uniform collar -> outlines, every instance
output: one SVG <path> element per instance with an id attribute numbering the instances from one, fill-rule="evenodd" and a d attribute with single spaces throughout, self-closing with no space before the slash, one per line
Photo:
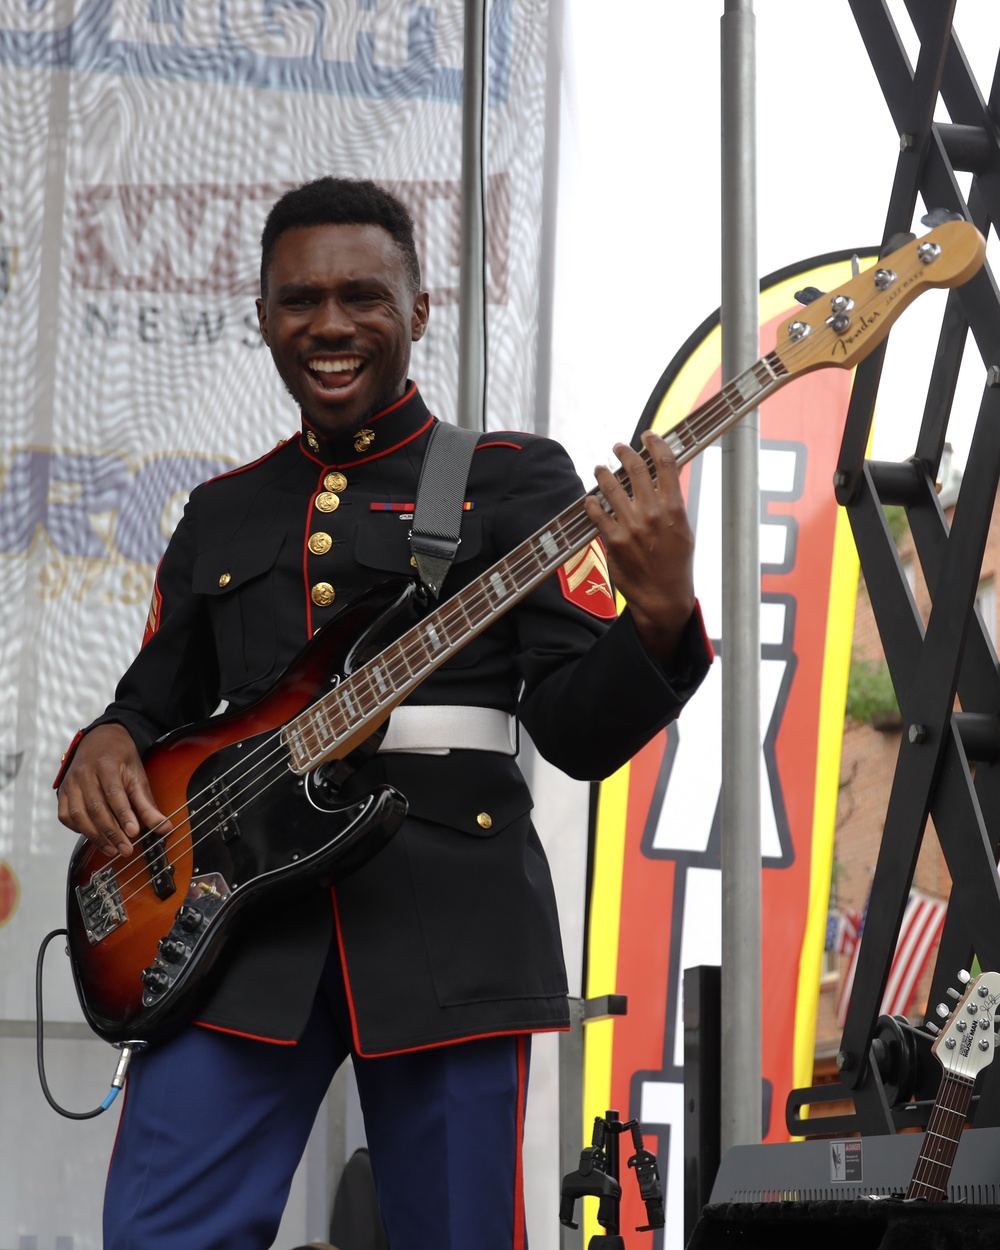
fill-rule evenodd
<path id="1" fill-rule="evenodd" d="M 366 421 L 361 430 L 353 434 L 325 435 L 312 427 L 303 413 L 299 447 L 304 455 L 320 464 L 340 468 L 355 466 L 390 454 L 412 441 L 429 428 L 435 419 L 429 412 L 414 383 L 408 382 L 404 396 Z"/>

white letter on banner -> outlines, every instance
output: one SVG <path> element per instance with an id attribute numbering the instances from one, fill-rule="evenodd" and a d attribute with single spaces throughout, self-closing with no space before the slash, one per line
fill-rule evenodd
<path id="1" fill-rule="evenodd" d="M 72 23 L 74 14 L 74 0 L 43 0 L 42 4 L 31 4 L 29 0 L 0 0 L 0 29 L 36 33 L 50 33 L 68 26 Z"/>
<path id="2" fill-rule="evenodd" d="M 436 17 L 436 64 L 445 69 L 462 70 L 464 65 L 464 6 L 461 0 L 444 0 L 435 7 Z"/>
<path id="3" fill-rule="evenodd" d="M 125 218 L 121 202 L 117 200 L 105 200 L 99 208 L 103 242 L 122 277 L 144 277 L 149 274 L 158 257 L 165 252 L 174 275 L 181 278 L 202 278 L 208 274 L 234 206 L 233 200 L 214 198 L 208 202 L 193 240 L 179 217 L 177 202 L 171 197 L 156 201 L 139 238 L 135 237 Z"/>
<path id="4" fill-rule="evenodd" d="M 377 0 L 372 8 L 362 9 L 358 0 L 327 0 L 323 54 L 325 61 L 353 63 L 357 60 L 357 37 L 362 32 L 372 32 L 374 36 L 374 64 L 390 68 L 406 67 L 408 55 L 410 0 Z"/>
<path id="5" fill-rule="evenodd" d="M 263 0 L 229 0 L 228 11 L 229 23 L 235 37 L 247 48 L 262 55 L 291 59 L 308 56 L 312 53 L 316 40 L 316 13 L 303 10 L 282 8 L 282 0 L 276 0 L 269 16 L 265 17 Z"/>
<path id="6" fill-rule="evenodd" d="M 218 2 L 208 3 L 204 0 L 185 0 L 183 18 L 183 42 L 186 47 L 217 49 L 220 41 L 220 11 Z"/>

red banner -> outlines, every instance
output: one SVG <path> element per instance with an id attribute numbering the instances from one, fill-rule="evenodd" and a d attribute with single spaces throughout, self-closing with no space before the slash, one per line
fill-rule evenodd
<path id="1" fill-rule="evenodd" d="M 789 1089 L 811 1083 L 816 1009 L 828 902 L 840 748 L 857 576 L 857 554 L 831 488 L 852 379 L 846 370 L 824 369 L 801 377 L 764 402 L 760 412 L 761 566 L 761 810 L 764 1006 L 762 1095 L 768 1141 L 787 1140 L 783 1109 Z M 656 1152 L 667 1198 L 665 1248 L 681 1250 L 683 1221 L 683 1038 L 681 992 L 683 968 L 719 962 L 721 889 L 719 845 L 721 666 L 718 662 L 680 719 L 599 789 L 588 938 L 587 995 L 627 994 L 628 1017 L 587 1027 L 584 1138 L 589 1142 L 594 1117 L 612 1107 L 642 1123 L 647 1148 Z M 684 470 L 686 496 L 697 539 L 696 586 L 713 644 L 721 655 L 721 450 L 716 444 Z M 664 375 L 644 421 L 662 433 L 719 390 L 721 338 L 716 317 L 695 334 Z M 797 310 L 794 292 L 809 285 L 828 290 L 851 277 L 848 258 L 824 258 L 767 281 L 761 295 L 761 343 L 770 349 L 779 324 Z M 630 1247 L 653 1247 L 654 1235 L 630 1231 L 648 1221 L 632 1176 L 624 1176 L 622 1222 Z"/>

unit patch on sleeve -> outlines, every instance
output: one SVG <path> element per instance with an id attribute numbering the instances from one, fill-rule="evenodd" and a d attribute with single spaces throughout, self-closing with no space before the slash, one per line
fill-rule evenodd
<path id="1" fill-rule="evenodd" d="M 608 572 L 606 554 L 600 541 L 596 539 L 559 568 L 559 577 L 565 598 L 576 606 L 598 617 L 605 619 L 616 619 L 617 610 Z"/>

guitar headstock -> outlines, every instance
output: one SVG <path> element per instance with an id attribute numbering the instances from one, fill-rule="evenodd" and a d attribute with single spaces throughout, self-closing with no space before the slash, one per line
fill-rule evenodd
<path id="1" fill-rule="evenodd" d="M 992 1061 L 995 1042 L 994 1033 L 994 1014 L 1000 1002 L 1000 972 L 983 972 L 970 980 L 955 1007 L 951 1012 L 931 1048 L 932 1052 L 946 1071 L 974 1079 L 978 1072 Z M 937 1011 L 947 1013 L 947 1007 L 942 1004 Z"/>
<path id="2" fill-rule="evenodd" d="M 775 351 L 791 377 L 824 366 L 854 367 L 884 339 L 896 317 L 925 289 L 958 286 L 970 279 L 982 266 L 987 248 L 983 237 L 971 222 L 953 219 L 937 226 L 924 236 L 907 243 L 833 291 L 816 299 L 779 327 Z"/>

